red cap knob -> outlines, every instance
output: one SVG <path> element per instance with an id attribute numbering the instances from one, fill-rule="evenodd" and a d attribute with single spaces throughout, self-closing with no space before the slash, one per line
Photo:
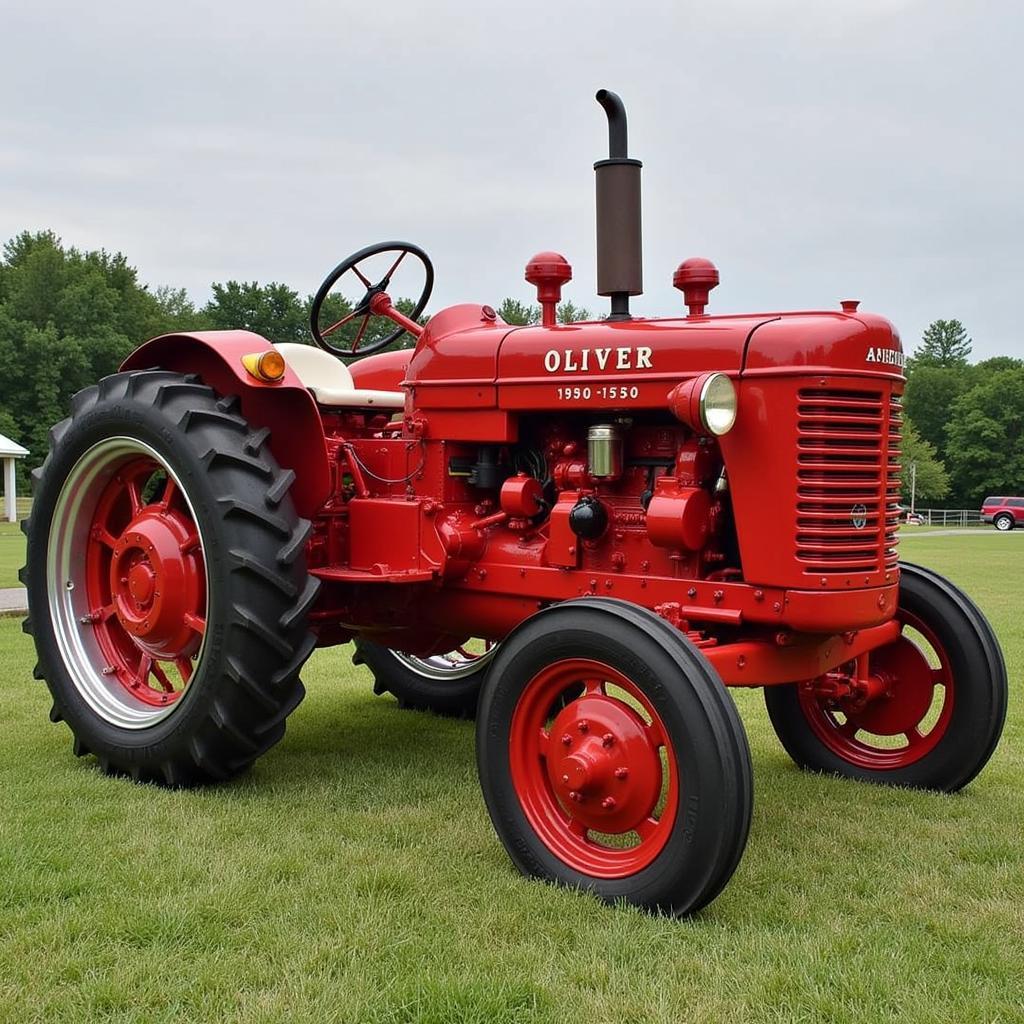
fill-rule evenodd
<path id="1" fill-rule="evenodd" d="M 676 270 L 673 276 L 673 286 L 684 292 L 684 298 L 690 316 L 702 316 L 707 303 L 710 290 L 719 284 L 719 271 L 709 259 L 694 257 L 683 261 Z"/>
<path id="2" fill-rule="evenodd" d="M 549 250 L 537 254 L 527 263 L 525 273 L 526 281 L 536 286 L 538 301 L 542 308 L 542 322 L 547 326 L 555 323 L 555 308 L 561 299 L 561 286 L 572 279 L 572 269 L 569 263 L 561 254 Z"/>

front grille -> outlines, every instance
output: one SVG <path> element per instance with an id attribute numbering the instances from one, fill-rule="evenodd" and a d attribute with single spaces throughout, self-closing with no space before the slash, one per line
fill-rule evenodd
<path id="1" fill-rule="evenodd" d="M 805 388 L 798 392 L 798 411 L 796 556 L 806 574 L 820 576 L 877 572 L 895 567 L 897 560 L 897 531 L 899 512 L 901 406 L 899 397 L 887 388 L 880 390 Z"/>

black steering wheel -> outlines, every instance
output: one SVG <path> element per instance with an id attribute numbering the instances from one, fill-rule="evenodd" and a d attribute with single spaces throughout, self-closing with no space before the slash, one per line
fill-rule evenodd
<path id="1" fill-rule="evenodd" d="M 424 309 L 432 291 L 434 275 L 432 263 L 424 251 L 410 242 L 391 241 L 368 246 L 349 256 L 332 271 L 320 286 L 313 300 L 310 316 L 311 333 L 317 345 L 323 349 L 343 358 L 366 355 L 384 348 L 391 344 L 409 329 L 402 321 L 416 321 Z M 421 293 L 410 315 L 406 318 L 390 304 L 386 294 L 392 277 L 407 255 L 414 257 L 421 263 L 425 273 L 425 282 Z M 325 327 L 321 327 L 320 316 L 326 299 L 339 280 L 348 272 L 352 272 L 366 290 L 362 299 L 342 318 Z M 398 255 L 384 276 L 375 285 L 359 268 L 360 262 L 384 253 L 394 253 Z M 383 337 L 374 338 L 361 345 L 371 319 L 376 316 L 386 316 L 398 324 L 395 330 Z M 362 320 L 350 343 L 337 345 L 331 343 L 325 338 L 354 320 Z"/>

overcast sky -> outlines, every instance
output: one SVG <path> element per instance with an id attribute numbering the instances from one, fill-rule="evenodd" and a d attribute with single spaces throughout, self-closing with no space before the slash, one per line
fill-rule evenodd
<path id="1" fill-rule="evenodd" d="M 723 283 L 711 297 L 711 312 L 835 307 L 848 296 L 896 321 L 909 351 L 932 318 L 960 318 L 973 336 L 975 355 L 1024 354 L 1019 308 L 1024 278 L 1024 70 L 1024 6 L 1017 2 L 938 2 L 934 0 L 678 0 L 662 3 L 502 3 L 190 0 L 0 0 L 0 237 L 51 227 L 71 245 L 122 250 L 149 283 L 183 286 L 204 302 L 212 280 L 282 280 L 305 294 L 349 251 L 391 237 L 417 242 L 433 256 L 438 280 L 428 312 L 457 301 L 499 302 L 505 295 L 532 298 L 522 271 L 532 252 L 553 247 L 575 267 L 566 296 L 603 314 L 595 289 L 593 161 L 606 154 L 606 121 L 592 95 L 601 86 L 621 93 L 629 115 L 631 154 L 644 160 L 645 293 L 633 311 L 665 316 L 683 308 L 670 280 L 680 259 L 701 254 L 717 262 Z"/>

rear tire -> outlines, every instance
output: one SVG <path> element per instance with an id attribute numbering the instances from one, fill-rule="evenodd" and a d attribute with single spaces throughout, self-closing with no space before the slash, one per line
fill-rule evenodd
<path id="1" fill-rule="evenodd" d="M 913 633 L 870 653 L 869 672 L 881 672 L 891 680 L 889 693 L 871 702 L 861 711 L 811 696 L 797 684 L 764 687 L 765 701 L 773 727 L 787 752 L 800 767 L 858 780 L 949 792 L 962 789 L 980 772 L 996 748 L 1005 721 L 1008 693 L 1006 671 L 999 643 L 982 612 L 961 590 L 939 575 L 916 565 L 901 563 L 898 615 Z M 907 745 L 894 747 L 889 741 L 903 734 Z"/>
<path id="2" fill-rule="evenodd" d="M 1015 525 L 1014 517 L 1006 513 L 1003 513 L 996 516 L 993 522 L 996 530 L 1003 532 L 1007 532 L 1013 529 Z"/>
<path id="3" fill-rule="evenodd" d="M 511 859 L 524 874 L 587 890 L 609 903 L 621 900 L 649 909 L 680 915 L 694 913 L 715 898 L 733 874 L 747 841 L 752 811 L 752 773 L 746 737 L 732 699 L 714 670 L 682 634 L 647 609 L 612 599 L 590 598 L 561 604 L 534 615 L 503 641 L 483 688 L 477 726 L 477 760 L 482 789 L 492 822 Z"/>
<path id="4" fill-rule="evenodd" d="M 478 656 L 439 655 L 421 658 L 395 651 L 361 637 L 354 641 L 353 665 L 367 665 L 374 677 L 374 694 L 392 693 L 403 709 L 427 711 L 444 716 L 471 719 L 475 717 L 481 686 L 497 648 L 493 646 Z"/>
<path id="5" fill-rule="evenodd" d="M 33 514 L 26 526 L 29 617 L 24 626 L 34 637 L 39 662 L 35 674 L 46 681 L 53 698 L 52 721 L 65 720 L 74 735 L 75 754 L 94 754 L 104 770 L 143 781 L 182 786 L 230 778 L 283 738 L 286 718 L 304 697 L 298 671 L 315 646 L 305 618 L 319 587 L 304 568 L 309 523 L 298 517 L 288 493 L 294 474 L 280 469 L 266 445 L 268 431 L 252 429 L 239 414 L 237 398 L 220 398 L 195 378 L 160 370 L 113 375 L 74 396 L 72 416 L 51 430 L 51 450 L 37 477 Z"/>

